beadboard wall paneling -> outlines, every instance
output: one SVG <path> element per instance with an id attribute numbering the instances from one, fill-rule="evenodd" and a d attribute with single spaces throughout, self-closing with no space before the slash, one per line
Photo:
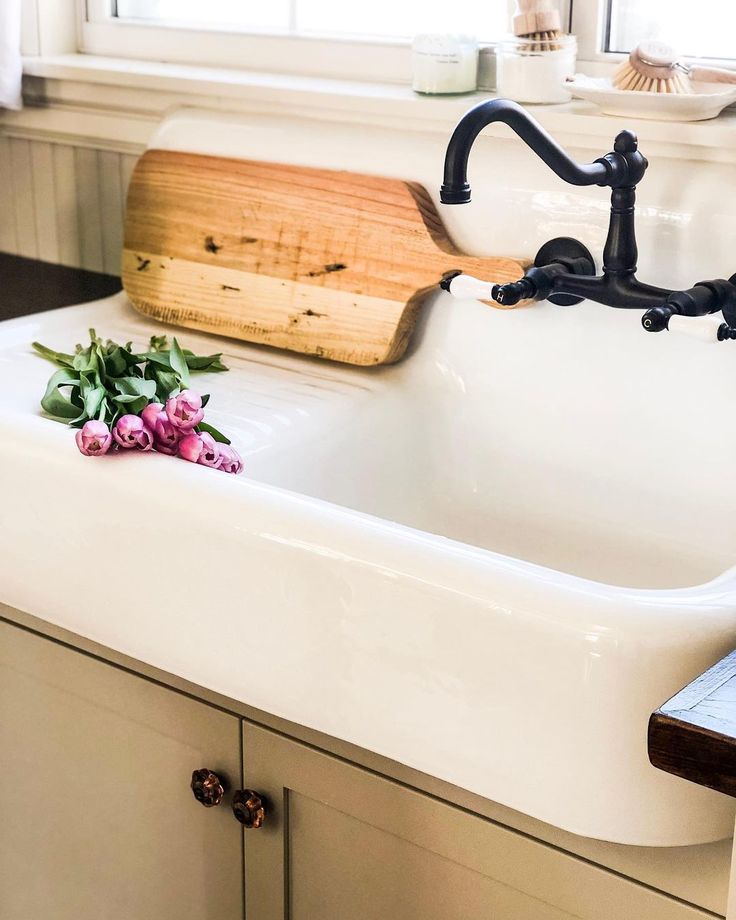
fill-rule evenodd
<path id="1" fill-rule="evenodd" d="M 131 154 L 51 142 L 0 135 L 0 251 L 55 263 L 118 275 L 122 248 L 124 206 L 128 185 L 137 157 Z"/>

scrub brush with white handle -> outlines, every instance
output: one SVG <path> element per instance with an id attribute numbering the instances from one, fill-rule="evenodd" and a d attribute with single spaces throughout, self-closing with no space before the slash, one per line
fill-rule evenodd
<path id="1" fill-rule="evenodd" d="M 513 32 L 517 36 L 539 45 L 539 50 L 554 50 L 556 41 L 560 38 L 562 30 L 561 18 L 559 10 L 553 0 L 516 0 L 516 8 L 512 21 Z"/>
<path id="2" fill-rule="evenodd" d="M 736 84 L 736 71 L 687 64 L 679 59 L 674 49 L 665 43 L 653 41 L 646 41 L 639 44 L 630 54 L 628 59 L 621 64 L 614 74 L 612 80 L 614 87 L 619 90 L 645 92 L 689 94 L 694 92 L 691 81 L 727 83 Z"/>

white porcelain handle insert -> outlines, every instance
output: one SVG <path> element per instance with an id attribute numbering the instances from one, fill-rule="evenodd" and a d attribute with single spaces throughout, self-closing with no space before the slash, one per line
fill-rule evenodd
<path id="1" fill-rule="evenodd" d="M 719 314 L 714 314 L 698 317 L 688 317 L 675 314 L 670 317 L 667 329 L 672 332 L 685 334 L 705 342 L 718 342 L 718 329 L 723 323 L 723 317 Z"/>
<path id="2" fill-rule="evenodd" d="M 492 300 L 492 290 L 495 285 L 495 283 L 485 281 L 466 274 L 461 273 L 452 278 L 449 282 L 446 289 L 454 296 L 460 298 L 471 298 L 488 301 Z"/>

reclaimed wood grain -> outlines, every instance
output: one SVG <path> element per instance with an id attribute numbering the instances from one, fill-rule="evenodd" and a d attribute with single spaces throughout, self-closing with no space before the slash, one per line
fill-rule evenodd
<path id="1" fill-rule="evenodd" d="M 154 150 L 140 158 L 131 180 L 128 195 L 122 272 L 125 289 L 138 310 L 163 321 L 352 364 L 369 365 L 395 362 L 404 355 L 423 297 L 449 271 L 458 270 L 500 282 L 518 279 L 525 266 L 514 258 L 476 258 L 464 255 L 453 244 L 427 191 L 416 183 L 337 171 Z"/>
<path id="2" fill-rule="evenodd" d="M 665 703 L 650 716 L 648 735 L 649 759 L 655 767 L 731 796 L 736 796 L 736 649 Z"/>

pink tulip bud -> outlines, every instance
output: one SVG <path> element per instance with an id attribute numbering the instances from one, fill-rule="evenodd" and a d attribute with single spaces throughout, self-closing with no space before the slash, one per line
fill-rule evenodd
<path id="1" fill-rule="evenodd" d="M 154 437 L 154 446 L 157 451 L 170 455 L 176 455 L 179 441 L 184 432 L 172 425 L 164 411 L 162 411 L 157 420 L 153 431 Z"/>
<path id="2" fill-rule="evenodd" d="M 214 468 L 219 468 L 221 460 L 220 445 L 208 432 L 201 432 L 200 437 L 203 445 L 198 460 L 200 464 Z"/>
<path id="3" fill-rule="evenodd" d="M 175 396 L 168 399 L 165 406 L 166 415 L 173 426 L 184 431 L 191 431 L 204 418 L 204 413 L 201 396 L 193 390 L 187 389 Z"/>
<path id="4" fill-rule="evenodd" d="M 200 434 L 196 432 L 184 435 L 178 443 L 178 454 L 181 458 L 193 463 L 197 463 L 203 447 Z"/>
<path id="5" fill-rule="evenodd" d="M 162 405 L 158 403 L 151 403 L 142 411 L 141 416 L 147 428 L 152 432 L 154 440 L 154 449 L 159 452 L 170 455 L 176 455 L 178 443 L 183 432 L 172 425 Z"/>
<path id="6" fill-rule="evenodd" d="M 140 417 L 132 414 L 128 414 L 123 416 L 117 421 L 113 430 L 113 437 L 120 446 L 127 449 L 137 449 L 143 451 L 151 451 L 153 444 L 153 435 Z"/>
<path id="7" fill-rule="evenodd" d="M 159 416 L 164 411 L 164 407 L 161 403 L 152 402 L 144 408 L 140 415 L 144 423 L 149 430 L 153 432 L 154 431 L 156 422 Z"/>
<path id="8" fill-rule="evenodd" d="M 112 444 L 113 439 L 108 427 L 104 422 L 93 420 L 86 422 L 82 428 L 76 432 L 75 438 L 77 446 L 82 454 L 86 456 L 97 456 L 106 454 Z"/>
<path id="9" fill-rule="evenodd" d="M 220 458 L 220 463 L 218 468 L 226 473 L 237 474 L 243 470 L 243 463 L 242 459 L 236 450 L 229 445 L 223 444 L 219 444 Z"/>
<path id="10" fill-rule="evenodd" d="M 193 432 L 180 439 L 178 446 L 179 456 L 190 462 L 197 463 L 214 468 L 218 468 L 220 464 L 220 446 L 208 432 Z"/>

